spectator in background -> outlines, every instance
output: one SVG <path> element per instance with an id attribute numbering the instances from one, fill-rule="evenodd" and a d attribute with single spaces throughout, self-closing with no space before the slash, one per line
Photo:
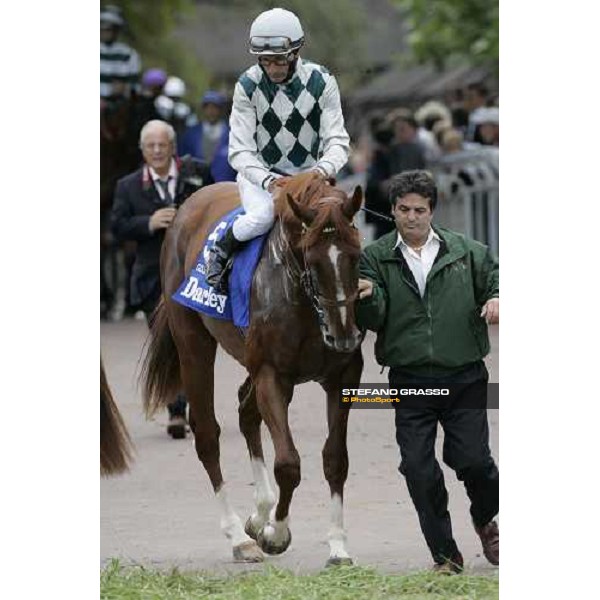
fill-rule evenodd
<path id="1" fill-rule="evenodd" d="M 384 117 L 378 115 L 371 119 L 370 125 L 371 135 L 374 144 L 371 161 L 367 171 L 365 198 L 365 208 L 390 217 L 389 203 L 384 184 L 391 176 L 389 154 L 394 135 L 391 126 Z M 388 221 L 371 213 L 366 212 L 365 221 L 373 225 L 375 232 L 373 238 L 377 239 L 394 228 L 393 220 Z"/>
<path id="2" fill-rule="evenodd" d="M 489 92 L 488 88 L 483 83 L 471 83 L 467 87 L 465 107 L 469 113 L 469 122 L 466 134 L 465 139 L 479 143 L 481 140 L 477 136 L 477 128 L 474 121 L 479 110 L 486 108 Z"/>
<path id="3" fill-rule="evenodd" d="M 425 154 L 425 150 L 418 138 L 418 125 L 412 113 L 406 109 L 399 109 L 390 115 L 390 120 L 394 134 L 393 142 L 390 148 L 389 154 L 390 170 L 391 175 L 396 175 L 408 170 L 424 169 L 426 164 Z"/>
<path id="4" fill-rule="evenodd" d="M 141 168 L 119 180 L 117 184 L 111 219 L 113 233 L 119 241 L 132 240 L 138 242 L 131 280 L 131 302 L 143 311 L 149 324 L 154 310 L 160 299 L 161 291 L 159 258 L 165 232 L 175 217 L 178 206 L 189 196 L 203 186 L 213 183 L 208 165 L 190 157 L 179 159 L 175 156 L 176 136 L 173 127 L 162 120 L 152 120 L 144 125 L 140 134 L 140 145 L 145 163 Z M 185 420 L 186 400 L 180 395 L 175 402 L 168 405 L 169 415 L 168 433 L 175 438 L 186 437 Z"/>
<path id="5" fill-rule="evenodd" d="M 226 103 L 225 95 L 215 91 L 207 91 L 201 99 L 201 121 L 196 125 L 187 128 L 180 141 L 179 150 L 180 155 L 189 155 L 205 161 L 210 164 L 211 172 L 215 182 L 224 181 L 235 181 L 237 174 L 228 161 L 229 135 L 229 127 L 224 117 L 224 110 Z"/>
<path id="6" fill-rule="evenodd" d="M 441 142 L 440 144 L 443 155 L 452 154 L 463 151 L 464 147 L 464 141 L 463 134 L 458 129 L 448 128 L 441 131 L 440 138 Z"/>
<path id="7" fill-rule="evenodd" d="M 419 128 L 417 134 L 419 142 L 423 145 L 425 152 L 425 158 L 428 163 L 437 160 L 441 154 L 440 148 L 433 131 L 434 126 L 441 121 L 446 123 L 451 127 L 452 119 L 450 111 L 445 105 L 437 101 L 428 101 L 415 112 L 415 119 L 419 124 Z"/>
<path id="8" fill-rule="evenodd" d="M 476 150 L 480 148 L 481 145 L 473 142 L 465 141 L 463 131 L 453 127 L 444 121 L 438 121 L 435 125 L 433 130 L 438 144 L 442 150 L 442 156 L 451 153 L 458 152 L 458 146 L 460 146 L 460 151 L 469 150 Z M 460 138 L 460 144 L 458 141 Z"/>
<path id="9" fill-rule="evenodd" d="M 442 139 L 444 134 L 448 131 L 453 129 L 452 125 L 445 121 L 437 121 L 433 127 L 432 132 L 434 134 L 437 143 L 440 148 L 442 147 Z"/>
<path id="10" fill-rule="evenodd" d="M 489 93 L 488 87 L 481 83 L 472 83 L 467 86 L 465 101 L 465 107 L 470 115 L 479 108 L 487 106 L 486 105 Z"/>
<path id="11" fill-rule="evenodd" d="M 451 114 L 452 126 L 463 134 L 467 131 L 469 120 L 469 113 L 465 106 L 465 98 L 464 91 L 460 88 L 453 91 L 454 92 L 450 95 L 449 104 Z"/>
<path id="12" fill-rule="evenodd" d="M 476 128 L 476 136 L 480 141 L 481 145 L 499 147 L 499 109 L 496 107 L 485 107 L 480 109 L 479 109 L 473 117 L 473 124 Z"/>
<path id="13" fill-rule="evenodd" d="M 170 76 L 167 80 L 164 86 L 162 95 L 157 98 L 156 105 L 158 111 L 162 118 L 171 124 L 174 128 L 178 137 L 182 136 L 188 126 L 196 124 L 197 120 L 190 107 L 184 100 L 186 92 L 186 86 L 184 81 L 180 77 Z"/>
<path id="14" fill-rule="evenodd" d="M 137 140 L 143 127 L 147 122 L 158 119 L 164 120 L 159 111 L 157 105 L 157 99 L 161 94 L 164 86 L 167 80 L 167 76 L 164 70 L 157 68 L 152 68 L 145 71 L 142 78 L 141 87 L 141 93 L 136 99 L 133 106 L 130 124 L 131 131 L 130 135 L 132 139 Z M 132 147 L 131 150 L 137 156 L 138 162 L 141 162 L 142 156 L 138 147 Z"/>
<path id="15" fill-rule="evenodd" d="M 125 23 L 119 8 L 114 6 L 107 6 L 101 10 L 100 17 L 101 28 L 100 57 L 100 97 L 108 101 L 114 96 L 128 96 L 130 86 L 134 85 L 138 80 L 141 68 L 140 58 L 137 52 L 125 43 L 117 40 Z"/>

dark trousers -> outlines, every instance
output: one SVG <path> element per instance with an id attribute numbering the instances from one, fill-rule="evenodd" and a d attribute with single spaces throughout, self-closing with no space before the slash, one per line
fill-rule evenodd
<path id="1" fill-rule="evenodd" d="M 172 402 L 167 405 L 169 417 L 186 417 L 187 401 L 185 395 L 179 392 L 174 402 Z M 147 301 L 142 304 L 142 309 L 144 312 L 149 329 L 152 322 L 152 316 L 155 308 L 158 303 L 158 300 L 154 301 Z"/>
<path id="2" fill-rule="evenodd" d="M 461 383 L 451 400 L 423 400 L 423 406 L 415 406 L 414 400 L 409 407 L 402 407 L 402 401 L 395 409 L 396 438 L 400 449 L 401 457 L 400 471 L 405 477 L 410 495 L 417 512 L 422 532 L 435 562 L 441 563 L 446 559 L 451 559 L 459 552 L 453 536 L 448 505 L 448 496 L 442 471 L 436 458 L 434 446 L 439 422 L 444 430 L 443 460 L 464 484 L 471 503 L 470 512 L 475 526 L 486 525 L 499 511 L 499 473 L 490 451 L 486 404 L 488 373 L 483 363 L 476 363 L 457 376 L 434 380 L 415 377 L 391 368 L 389 376 L 390 385 L 395 388 L 402 385 L 432 383 L 438 384 Z"/>

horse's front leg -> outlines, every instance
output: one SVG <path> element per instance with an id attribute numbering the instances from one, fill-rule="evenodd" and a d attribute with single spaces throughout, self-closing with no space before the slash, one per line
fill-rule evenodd
<path id="1" fill-rule="evenodd" d="M 271 434 L 275 452 L 274 475 L 280 491 L 278 502 L 268 521 L 257 534 L 257 541 L 262 550 L 269 554 L 280 554 L 290 546 L 291 534 L 289 527 L 289 508 L 294 490 L 300 482 L 300 457 L 294 445 L 288 421 L 288 406 L 293 394 L 293 385 L 275 372 L 274 368 L 268 365 L 262 365 L 255 379 L 257 402 L 260 413 Z"/>
<path id="2" fill-rule="evenodd" d="M 249 376 L 238 392 L 240 402 L 239 411 L 239 422 L 240 428 L 245 438 L 250 456 L 254 482 L 254 496 L 256 511 L 246 520 L 245 532 L 255 540 L 256 540 L 260 531 L 270 518 L 271 511 L 276 501 L 276 497 L 269 481 L 268 473 L 265 464 L 260 430 L 262 419 L 257 405 L 256 390 Z"/>
<path id="3" fill-rule="evenodd" d="M 328 534 L 330 553 L 327 565 L 352 564 L 352 560 L 346 546 L 346 535 L 343 522 L 343 492 L 348 472 L 347 427 L 350 404 L 347 408 L 340 406 L 340 392 L 342 387 L 359 387 L 363 364 L 362 355 L 359 349 L 348 366 L 341 374 L 339 378 L 333 378 L 325 382 L 323 386 L 327 394 L 328 437 L 322 451 L 324 475 L 329 484 L 331 497 L 330 518 L 330 528 Z"/>

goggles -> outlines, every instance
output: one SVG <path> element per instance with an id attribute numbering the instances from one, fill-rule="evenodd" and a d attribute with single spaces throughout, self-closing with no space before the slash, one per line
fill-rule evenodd
<path id="1" fill-rule="evenodd" d="M 255 54 L 277 54 L 286 55 L 301 45 L 301 41 L 292 44 L 290 38 L 283 36 L 273 36 L 269 37 L 265 36 L 254 36 L 250 38 L 250 53 Z"/>
<path id="2" fill-rule="evenodd" d="M 273 65 L 278 66 L 285 66 L 291 63 L 294 57 L 290 54 L 284 55 L 258 55 L 258 63 L 263 66 L 266 67 Z"/>

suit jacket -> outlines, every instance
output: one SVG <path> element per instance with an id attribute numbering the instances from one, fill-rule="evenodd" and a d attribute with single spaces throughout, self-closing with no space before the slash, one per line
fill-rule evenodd
<path id="1" fill-rule="evenodd" d="M 158 301 L 161 294 L 159 264 L 161 248 L 166 229 L 150 232 L 149 223 L 151 215 L 157 210 L 168 205 L 160 197 L 152 180 L 145 166 L 119 180 L 117 184 L 111 217 L 111 228 L 118 241 L 132 240 L 137 242 L 137 249 L 131 277 L 131 305 L 141 305 L 144 310 L 152 310 Z M 180 206 L 186 198 L 199 189 L 214 182 L 207 164 L 191 157 L 178 158 L 178 175 L 175 198 L 175 206 Z"/>

